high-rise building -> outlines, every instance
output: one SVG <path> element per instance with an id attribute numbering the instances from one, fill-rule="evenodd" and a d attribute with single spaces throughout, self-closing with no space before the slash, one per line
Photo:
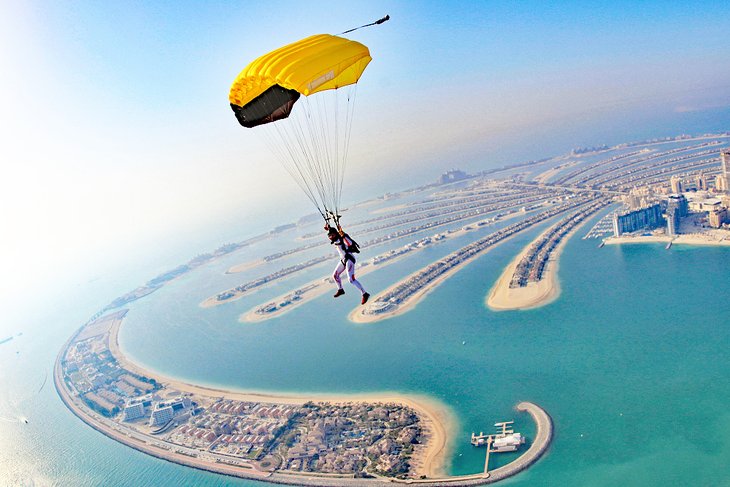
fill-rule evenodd
<path id="1" fill-rule="evenodd" d="M 634 232 L 640 230 L 648 230 L 660 227 L 664 224 L 664 220 L 662 216 L 661 205 L 657 204 L 637 210 L 627 212 L 620 214 L 618 212 L 613 214 L 613 226 L 614 236 L 618 237 L 625 233 Z"/>
<path id="2" fill-rule="evenodd" d="M 689 205 L 687 200 L 683 194 L 673 194 L 668 196 L 666 212 L 666 220 L 667 224 L 666 231 L 667 235 L 672 236 L 677 235 L 679 232 L 681 218 L 686 217 L 689 211 Z"/>
<path id="3" fill-rule="evenodd" d="M 728 210 L 725 208 L 719 208 L 709 212 L 708 215 L 708 222 L 711 227 L 716 228 L 721 227 L 723 223 L 727 223 L 728 219 Z"/>
<path id="4" fill-rule="evenodd" d="M 666 214 L 666 219 L 667 223 L 666 234 L 669 236 L 673 236 L 678 234 L 679 232 L 680 219 L 678 210 L 675 208 L 668 208 Z"/>
<path id="5" fill-rule="evenodd" d="M 720 154 L 721 160 L 721 173 L 716 177 L 715 182 L 715 187 L 717 191 L 728 192 L 730 191 L 730 149 L 723 149 Z"/>
<path id="6" fill-rule="evenodd" d="M 730 182 L 727 175 L 722 174 L 718 174 L 715 179 L 715 189 L 718 191 L 727 192 L 730 188 Z"/>
<path id="7" fill-rule="evenodd" d="M 163 425 L 175 417 L 188 412 L 192 408 L 192 404 L 190 398 L 185 396 L 179 396 L 171 400 L 156 403 L 152 411 L 149 424 L 151 426 L 156 426 Z"/>
<path id="8" fill-rule="evenodd" d="M 706 176 L 701 172 L 697 175 L 696 180 L 696 185 L 698 190 L 706 190 L 709 188 L 708 184 L 708 180 Z"/>
<path id="9" fill-rule="evenodd" d="M 444 184 L 452 182 L 459 181 L 465 179 L 469 177 L 466 173 L 460 170 L 456 169 L 452 169 L 444 173 L 439 177 L 438 182 L 440 184 Z"/>
<path id="10" fill-rule="evenodd" d="M 140 397 L 131 399 L 126 402 L 123 412 L 123 421 L 130 421 L 145 416 L 148 408 L 151 406 L 152 400 L 148 394 L 147 396 Z"/>
<path id="11" fill-rule="evenodd" d="M 675 193 L 682 193 L 684 188 L 683 181 L 682 179 L 677 176 L 672 176 L 670 180 L 671 188 L 672 192 Z"/>
<path id="12" fill-rule="evenodd" d="M 687 217 L 689 209 L 689 205 L 687 200 L 684 195 L 678 194 L 669 195 L 667 202 L 667 211 L 672 210 L 676 210 L 679 217 Z"/>

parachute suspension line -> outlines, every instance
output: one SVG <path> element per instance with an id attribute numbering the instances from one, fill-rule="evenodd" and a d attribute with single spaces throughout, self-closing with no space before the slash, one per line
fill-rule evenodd
<path id="1" fill-rule="evenodd" d="M 289 118 L 274 124 L 281 140 L 287 147 L 289 158 L 284 157 L 281 162 L 302 188 L 307 187 L 310 199 L 316 201 L 315 205 L 326 220 L 325 214 L 329 214 L 332 207 L 331 198 L 328 189 L 326 167 L 322 163 L 326 154 L 323 149 L 322 137 L 326 135 L 326 130 L 321 130 L 322 117 L 313 111 L 309 98 L 305 98 L 305 103 L 300 103 L 300 110 L 293 112 Z"/>
<path id="2" fill-rule="evenodd" d="M 371 26 L 376 25 L 382 24 L 390 19 L 389 15 L 386 15 L 386 16 L 378 20 L 368 24 L 362 25 L 362 26 L 350 29 L 343 32 L 340 35 L 355 31 L 356 30 Z"/>
<path id="3" fill-rule="evenodd" d="M 339 222 L 344 181 L 351 138 L 357 87 L 356 83 L 311 96 L 302 96 L 297 105 L 288 118 L 272 123 L 263 125 L 259 130 L 265 135 L 264 139 L 272 153 L 278 158 L 280 163 L 316 208 L 326 221 L 334 219 L 335 223 Z"/>
<path id="4" fill-rule="evenodd" d="M 352 124 L 354 116 L 355 102 L 357 91 L 357 83 L 350 86 L 346 99 L 346 109 L 343 136 L 342 165 L 340 177 L 338 182 L 337 193 L 337 198 L 340 202 L 344 181 L 344 177 L 347 165 L 347 163 L 351 138 Z"/>
<path id="5" fill-rule="evenodd" d="M 261 132 L 265 134 L 266 142 L 272 152 L 279 160 L 281 164 L 304 193 L 307 197 L 315 206 L 324 219 L 324 210 L 314 194 L 314 192 L 301 172 L 301 169 L 297 163 L 291 164 L 288 161 L 296 161 L 297 156 L 291 145 L 291 142 L 280 129 L 280 127 L 276 126 L 271 128 L 267 127 Z M 274 140 L 274 129 L 278 136 L 278 140 Z M 284 150 L 282 147 L 283 142 Z"/>
<path id="6" fill-rule="evenodd" d="M 320 169 L 317 160 L 317 141 L 313 138 L 311 114 L 309 110 L 303 110 L 301 116 L 295 116 L 291 121 L 291 130 L 289 133 L 291 140 L 295 141 L 298 149 L 292 159 L 296 165 L 298 171 L 304 181 L 311 184 L 316 191 L 324 213 L 328 210 L 327 206 L 326 189 L 323 183 Z"/>
<path id="7" fill-rule="evenodd" d="M 329 189 L 331 197 L 332 209 L 335 214 L 339 216 L 339 199 L 336 190 L 336 179 L 339 172 L 339 166 L 340 162 L 338 156 L 339 151 L 337 146 L 339 126 L 337 122 L 338 104 L 338 88 L 332 91 L 332 103 L 335 105 L 331 108 L 327 108 L 325 97 L 321 97 L 322 103 L 319 107 L 322 111 L 324 126 L 324 136 L 332 135 L 327 142 L 327 152 L 326 156 L 329 163 L 328 175 Z M 330 113 L 333 113 L 334 120 L 330 120 Z"/>
<path id="8" fill-rule="evenodd" d="M 310 141 L 309 162 L 310 176 L 319 189 L 323 207 L 329 211 L 332 207 L 331 198 L 328 197 L 329 192 L 327 183 L 328 179 L 326 169 L 326 140 L 324 140 L 326 133 L 322 125 L 322 118 L 320 113 L 315 112 L 313 104 L 308 97 L 304 105 L 307 122 L 308 136 L 305 141 Z"/>
<path id="9" fill-rule="evenodd" d="M 327 138 L 327 121 L 326 117 L 327 109 L 325 102 L 326 97 L 318 96 L 312 101 L 307 98 L 309 114 L 311 121 L 309 125 L 311 133 L 311 140 L 315 144 L 313 153 L 315 161 L 316 175 L 322 188 L 322 196 L 325 207 L 329 210 L 333 209 L 332 193 L 330 187 L 330 168 L 331 162 L 329 156 L 329 150 Z"/>
<path id="10" fill-rule="evenodd" d="M 308 114 L 310 134 L 309 140 L 312 144 L 313 177 L 323 189 L 322 199 L 328 213 L 337 216 L 339 209 L 339 201 L 337 191 L 337 179 L 340 172 L 339 168 L 340 150 L 337 146 L 339 125 L 337 121 L 337 90 L 333 90 L 326 93 L 319 94 L 313 97 L 308 97 L 302 107 Z M 335 115 L 334 121 L 331 114 L 333 108 Z M 334 107 L 330 106 L 333 101 Z"/>
<path id="11" fill-rule="evenodd" d="M 336 87 L 332 92 L 332 102 L 334 106 L 332 109 L 327 109 L 323 96 L 322 99 L 323 118 L 325 129 L 324 134 L 331 134 L 330 138 L 327 142 L 327 157 L 329 160 L 329 189 L 332 196 L 332 210 L 336 215 L 340 215 L 340 201 L 335 190 L 337 186 L 336 180 L 338 172 L 339 163 L 337 145 L 337 132 L 339 129 L 337 122 L 337 111 L 339 108 L 337 102 L 337 92 L 339 91 Z M 333 119 L 330 119 L 331 112 Z"/>
<path id="12" fill-rule="evenodd" d="M 324 219 L 326 210 L 316 196 L 315 191 L 319 193 L 321 201 L 321 191 L 317 188 L 313 188 L 305 174 L 305 162 L 307 151 L 302 149 L 301 144 L 302 138 L 296 135 L 296 128 L 295 123 L 289 124 L 284 123 L 282 124 L 266 124 L 263 128 L 262 132 L 267 135 L 265 137 L 270 149 L 279 159 L 280 163 L 295 181 L 309 199 L 315 206 Z M 294 125 L 293 130 L 287 130 L 287 125 Z M 274 141 L 273 130 L 277 135 L 278 141 Z M 295 143 L 299 141 L 299 149 L 298 151 Z"/>

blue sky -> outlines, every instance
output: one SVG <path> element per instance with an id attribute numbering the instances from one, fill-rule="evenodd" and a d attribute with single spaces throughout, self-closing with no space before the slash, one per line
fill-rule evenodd
<path id="1" fill-rule="evenodd" d="M 310 4 L 287 2 L 42 2 L 9 0 L 0 4 L 0 99 L 2 110 L 0 208 L 8 237 L 0 245 L 0 262 L 5 270 L 0 291 L 22 294 L 39 285 L 34 276 L 51 267 L 58 277 L 74 268 L 112 269 L 120 252 L 144 253 L 148 246 L 165 238 L 200 238 L 196 230 L 227 214 L 252 232 L 279 206 L 282 213 L 308 204 L 254 132 L 239 127 L 228 107 L 227 92 L 234 77 L 249 61 L 267 51 L 317 32 L 337 33 L 391 14 L 390 23 L 349 34 L 369 47 L 374 59 L 361 80 L 346 189 L 355 200 L 400 186 L 396 182 L 409 175 L 428 181 L 449 167 L 477 168 L 514 161 L 509 157 L 538 158 L 579 145 L 601 144 L 625 124 L 658 123 L 672 114 L 701 112 L 730 106 L 730 45 L 727 34 L 728 2 L 455 2 L 383 1 Z M 214 236 L 200 240 L 201 248 L 216 242 Z"/>

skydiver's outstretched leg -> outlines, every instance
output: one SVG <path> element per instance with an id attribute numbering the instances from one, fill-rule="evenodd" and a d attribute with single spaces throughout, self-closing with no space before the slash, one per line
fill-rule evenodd
<path id="1" fill-rule="evenodd" d="M 338 287 L 338 289 L 334 295 L 335 299 L 336 298 L 346 293 L 345 292 L 342 286 L 341 278 L 340 277 L 342 273 L 345 269 L 345 265 L 340 261 L 334 271 L 332 276 L 335 282 Z"/>
<path id="2" fill-rule="evenodd" d="M 358 289 L 359 289 L 362 294 L 362 304 L 366 303 L 370 295 L 366 292 L 364 288 L 361 284 L 355 277 L 354 269 L 355 265 L 352 260 L 347 260 L 347 267 L 348 279 L 350 283 Z"/>

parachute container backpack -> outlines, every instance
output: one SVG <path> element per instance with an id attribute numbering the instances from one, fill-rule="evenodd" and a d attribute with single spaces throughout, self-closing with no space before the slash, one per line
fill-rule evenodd
<path id="1" fill-rule="evenodd" d="M 326 221 L 332 216 L 338 224 L 342 189 L 349 146 L 357 83 L 371 60 L 369 49 L 361 43 L 330 34 L 322 34 L 309 37 L 277 49 L 254 60 L 244 68 L 232 84 L 229 95 L 230 104 L 240 125 L 259 131 L 281 163 Z"/>

